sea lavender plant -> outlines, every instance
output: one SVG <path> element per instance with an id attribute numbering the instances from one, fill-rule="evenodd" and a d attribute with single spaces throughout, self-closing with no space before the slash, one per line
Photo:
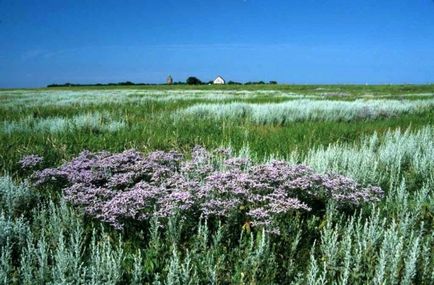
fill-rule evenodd
<path id="1" fill-rule="evenodd" d="M 41 156 L 33 154 L 25 156 L 19 161 L 20 166 L 24 169 L 29 169 L 34 167 L 41 163 L 43 160 L 43 158 Z"/>
<path id="2" fill-rule="evenodd" d="M 83 208 L 85 213 L 110 224 L 120 230 L 130 222 L 144 222 L 155 216 L 164 220 L 181 213 L 184 218 L 196 222 L 199 217 L 210 219 L 239 221 L 255 227 L 265 228 L 270 232 L 279 233 L 276 221 L 295 211 L 312 211 L 319 207 L 324 208 L 328 200 L 332 200 L 343 206 L 355 206 L 368 202 L 376 202 L 382 195 L 382 189 L 374 186 L 362 186 L 352 179 L 338 174 L 320 174 L 305 165 L 291 165 L 284 161 L 275 160 L 267 163 L 254 165 L 248 158 L 234 156 L 227 150 L 208 151 L 202 147 L 194 147 L 191 160 L 184 159 L 179 153 L 158 151 L 146 155 L 134 150 L 127 150 L 121 153 L 113 154 L 106 152 L 92 153 L 86 150 L 69 162 L 57 168 L 51 168 L 36 172 L 33 176 L 36 185 L 55 180 L 63 183 L 63 196 L 72 204 Z"/>

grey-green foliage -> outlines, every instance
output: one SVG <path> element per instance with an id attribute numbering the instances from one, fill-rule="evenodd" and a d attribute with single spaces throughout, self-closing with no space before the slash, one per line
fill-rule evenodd
<path id="1" fill-rule="evenodd" d="M 84 276 L 82 256 L 83 252 L 83 239 L 84 237 L 82 225 L 76 225 L 76 228 L 72 229 L 72 234 L 65 236 L 61 228 L 58 237 L 56 249 L 52 252 L 55 266 L 52 271 L 52 280 L 56 283 L 61 283 L 61 284 L 77 282 L 85 282 Z"/>
<path id="2" fill-rule="evenodd" d="M 14 267 L 10 262 L 12 250 L 8 242 L 2 247 L 1 266 L 1 277 L 5 284 L 42 284 L 51 282 L 55 284 L 119 284 L 127 279 L 136 284 L 163 282 L 165 284 L 221 284 L 229 281 L 234 284 L 267 284 L 280 283 L 276 276 L 279 267 L 272 244 L 273 237 L 263 232 L 244 234 L 240 240 L 240 245 L 228 249 L 222 228 L 212 235 L 206 223 L 201 223 L 192 235 L 192 241 L 189 245 L 179 243 L 170 245 L 170 241 L 177 238 L 169 236 L 173 231 L 162 236 L 155 234 L 151 237 L 147 247 L 139 250 L 131 257 L 132 263 L 125 263 L 124 243 L 117 238 L 113 239 L 102 231 L 83 232 L 83 221 L 64 204 L 57 206 L 52 204 L 47 208 L 36 210 L 32 233 L 25 233 L 25 245 L 21 247 L 19 267 Z M 293 242 L 287 256 L 296 267 L 295 272 L 288 271 L 287 278 L 297 284 L 321 284 L 326 281 L 338 280 L 339 284 L 357 284 L 376 283 L 399 284 L 418 281 L 422 284 L 430 284 L 432 280 L 431 270 L 434 265 L 432 247 L 434 240 L 432 234 L 426 234 L 426 229 L 418 216 L 412 214 L 408 214 L 399 219 L 385 216 L 381 209 L 374 209 L 366 220 L 362 213 L 348 218 L 342 216 L 330 208 L 318 240 L 312 247 L 309 262 L 295 259 L 300 250 L 300 232 L 296 228 L 292 237 Z M 42 220 L 52 225 L 39 232 L 38 226 Z M 85 245 L 86 234 L 91 242 Z M 152 258 L 154 265 L 150 266 L 148 258 Z M 148 250 L 155 253 L 148 256 Z M 20 272 L 16 276 L 10 272 Z M 54 227 L 61 227 L 53 232 Z"/>
<path id="3" fill-rule="evenodd" d="M 84 106 L 100 104 L 103 102 L 106 104 L 144 104 L 150 102 L 168 102 L 201 100 L 212 101 L 220 101 L 239 100 L 241 101 L 261 98 L 287 99 L 317 97 L 313 95 L 302 95 L 274 90 L 259 90 L 255 91 L 241 90 L 214 90 L 210 91 L 206 90 L 169 90 L 163 91 L 159 90 L 119 89 L 111 90 L 77 90 L 73 91 L 51 90 L 45 90 L 37 91 L 33 90 L 21 91 L 0 90 L 0 99 L 2 102 L 1 108 L 6 108 L 23 109 L 47 107 Z"/>
<path id="4" fill-rule="evenodd" d="M 188 252 L 183 260 L 180 259 L 180 254 L 177 250 L 175 244 L 172 247 L 172 255 L 169 262 L 167 272 L 167 276 L 165 284 L 170 285 L 179 285 L 188 284 L 186 285 L 198 284 L 198 279 L 197 279 L 195 270 L 192 267 L 190 256 Z"/>
<path id="5" fill-rule="evenodd" d="M 263 231 L 256 233 L 256 238 L 252 232 L 245 241 L 241 241 L 240 249 L 237 250 L 236 260 L 237 260 L 232 278 L 232 282 L 235 284 L 273 284 L 275 281 L 276 269 L 275 256 L 271 249 L 270 236 Z"/>
<path id="6" fill-rule="evenodd" d="M 83 219 L 63 202 L 56 204 L 51 202 L 46 206 L 39 206 L 32 210 L 31 219 L 27 220 L 22 217 L 15 217 L 4 212 L 6 203 L 2 204 L 0 219 L 0 241 L 1 257 L 0 284 L 117 284 L 121 278 L 122 273 L 121 264 L 124 258 L 122 241 L 112 242 L 107 234 L 102 231 L 86 234 Z M 23 191 L 31 191 L 26 185 L 16 186 L 17 190 L 20 186 Z M 1 177 L 2 181 L 8 181 L 12 183 L 10 177 Z M 84 243 L 88 238 L 92 241 L 89 246 Z M 18 258 L 14 262 L 11 257 Z M 14 187 L 8 184 L 8 188 Z"/>
<path id="7" fill-rule="evenodd" d="M 9 246 L 20 247 L 25 246 L 27 236 L 30 232 L 29 225 L 21 218 L 14 219 L 10 216 L 6 216 L 3 212 L 0 211 L 0 247 L 6 246 L 9 243 L 13 243 Z"/>
<path id="8" fill-rule="evenodd" d="M 199 223 L 197 233 L 193 242 L 193 246 L 190 252 L 191 259 L 198 265 L 197 269 L 198 273 L 202 280 L 208 280 L 210 284 L 218 284 L 221 277 L 220 275 L 223 270 L 223 264 L 225 260 L 225 252 L 222 248 L 223 238 L 223 231 L 220 226 L 214 234 L 215 235 L 211 235 L 206 221 Z"/>
<path id="9" fill-rule="evenodd" d="M 134 254 L 132 259 L 135 263 L 132 267 L 132 277 L 133 283 L 144 282 L 170 284 L 224 284 L 228 282 L 235 284 L 270 284 L 274 282 L 276 268 L 269 235 L 263 232 L 256 234 L 249 234 L 241 238 L 241 245 L 228 249 L 228 243 L 224 239 L 224 226 L 218 226 L 215 232 L 211 232 L 206 221 L 197 224 L 197 230 L 192 234 L 189 245 L 178 243 L 169 244 L 174 238 L 169 236 L 176 233 L 168 229 L 164 237 L 152 234 L 147 248 Z M 152 255 L 154 264 L 150 265 L 146 258 L 148 254 Z M 156 251 L 160 254 L 155 255 Z"/>
<path id="10" fill-rule="evenodd" d="M 325 281 L 335 280 L 340 284 L 413 284 L 417 281 L 421 284 L 430 284 L 431 280 L 429 275 L 434 265 L 433 260 L 433 251 L 429 252 L 426 247 L 422 249 L 421 242 L 432 245 L 434 241 L 430 235 L 424 235 L 426 228 L 415 226 L 417 218 L 408 214 L 404 220 L 380 218 L 379 210 L 375 210 L 365 222 L 361 217 L 351 217 L 350 219 L 333 223 L 331 217 L 326 217 L 327 223 L 321 231 L 321 240 L 314 244 L 311 251 L 309 268 L 302 284 L 321 284 Z"/>
<path id="11" fill-rule="evenodd" d="M 60 117 L 34 118 L 30 116 L 17 121 L 4 121 L 3 126 L 0 130 L 7 134 L 18 132 L 35 132 L 58 133 L 69 131 L 70 132 L 86 129 L 91 130 L 114 132 L 126 128 L 126 123 L 122 120 L 114 120 L 109 113 L 103 112 L 104 113 L 96 112 L 91 113 L 86 113 L 74 116 L 69 118 L 65 117 Z"/>
<path id="12" fill-rule="evenodd" d="M 426 180 L 434 171 L 434 127 L 428 126 L 416 132 L 398 130 L 386 132 L 381 139 L 375 134 L 364 139 L 359 143 L 353 145 L 349 145 L 338 143 L 330 145 L 325 148 L 322 147 L 310 150 L 304 158 L 304 163 L 311 166 L 317 170 L 323 172 L 331 171 L 341 173 L 352 177 L 363 182 L 374 183 L 378 183 L 390 181 L 390 177 L 401 175 L 403 171 L 408 171 Z M 296 152 L 288 159 L 291 161 L 296 161 L 301 159 Z"/>
<path id="13" fill-rule="evenodd" d="M 434 130 L 431 126 L 414 133 L 407 131 L 388 131 L 381 140 L 376 134 L 364 140 L 360 146 L 354 146 L 338 144 L 310 151 L 305 159 L 305 163 L 321 171 L 333 171 L 352 176 L 361 181 L 373 183 L 381 181 L 388 184 L 385 198 L 376 210 L 372 211 L 366 220 L 362 214 L 342 220 L 333 221 L 332 210 L 326 217 L 326 225 L 322 228 L 320 238 L 311 250 L 309 269 L 306 274 L 293 280 L 294 284 L 320 284 L 325 280 L 338 280 L 338 284 L 416 284 L 430 284 L 434 281 L 432 273 L 434 266 L 434 241 L 432 233 L 432 222 L 425 223 L 426 217 L 430 217 L 434 211 L 434 168 L 432 162 L 434 151 L 433 144 Z M 419 177 L 424 183 L 409 186 L 408 178 Z M 289 160 L 301 159 L 294 156 Z"/>
<path id="14" fill-rule="evenodd" d="M 94 230 L 92 235 L 91 246 L 91 256 L 89 265 L 87 269 L 90 276 L 89 284 L 116 284 L 120 282 L 122 274 L 122 268 L 121 266 L 124 258 L 123 245 L 121 240 L 118 244 L 111 243 L 108 235 L 97 236 Z"/>
<path id="15" fill-rule="evenodd" d="M 179 248 L 179 243 L 174 243 L 169 247 L 170 254 L 166 261 L 161 262 L 166 264 L 166 277 L 165 284 L 220 284 L 225 274 L 223 263 L 227 251 L 223 246 L 223 231 L 220 225 L 214 235 L 211 235 L 206 221 L 198 224 L 197 232 L 192 236 L 191 245 L 187 250 Z M 179 235 L 172 230 L 168 229 L 166 240 L 168 242 L 172 241 Z M 155 250 L 156 241 L 150 243 L 150 249 Z M 172 221 L 176 224 L 176 219 Z M 157 260 L 162 257 L 156 257 Z"/>
<path id="16" fill-rule="evenodd" d="M 11 255 L 12 251 L 9 241 L 6 244 L 1 246 L 0 249 L 0 284 L 10 284 L 14 282 L 14 279 L 12 275 L 13 268 Z"/>
<path id="17" fill-rule="evenodd" d="M 138 285 L 143 283 L 144 277 L 144 268 L 142 254 L 140 250 L 138 250 L 136 254 L 133 257 L 133 266 L 132 273 L 131 284 Z"/>
<path id="18" fill-rule="evenodd" d="M 258 104 L 237 102 L 225 104 L 197 104 L 182 110 L 175 114 L 175 118 L 182 118 L 186 116 L 194 116 L 213 119 L 228 119 L 232 120 L 244 118 L 254 123 L 261 124 L 287 124 L 292 122 L 309 120 L 316 121 L 348 121 L 360 119 L 365 120 L 374 119 L 380 117 L 389 117 L 396 116 L 403 113 L 417 112 L 434 106 L 434 100 L 430 99 L 424 100 L 369 100 L 342 101 L 330 100 L 324 100 L 298 99 L 280 103 L 274 103 Z"/>
<path id="19" fill-rule="evenodd" d="M 37 195 L 30 191 L 26 183 L 15 184 L 9 176 L 0 176 L 0 210 L 9 216 L 18 216 L 26 210 L 29 209 L 35 200 Z"/>

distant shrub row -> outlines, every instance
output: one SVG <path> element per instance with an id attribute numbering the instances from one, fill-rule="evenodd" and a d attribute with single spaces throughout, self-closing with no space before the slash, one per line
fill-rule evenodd
<path id="1" fill-rule="evenodd" d="M 75 87 L 108 86 L 140 86 L 163 85 L 167 85 L 166 83 L 162 84 L 156 83 L 136 83 L 129 81 L 113 83 L 107 83 L 85 84 L 68 83 L 60 84 L 51 84 L 47 85 L 48 88 L 59 87 Z M 196 77 L 188 77 L 184 83 L 183 81 L 173 82 L 173 85 L 202 85 L 213 84 L 213 81 L 206 82 L 202 81 Z M 277 81 L 271 81 L 267 82 L 263 81 L 249 81 L 244 83 L 233 81 L 229 81 L 225 84 L 232 85 L 254 85 L 254 84 L 258 85 L 273 84 L 271 85 L 277 84 Z"/>

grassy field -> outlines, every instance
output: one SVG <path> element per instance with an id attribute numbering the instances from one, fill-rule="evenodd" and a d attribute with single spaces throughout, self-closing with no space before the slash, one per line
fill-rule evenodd
<path id="1" fill-rule="evenodd" d="M 0 90 L 0 170 L 4 173 L 0 180 L 0 284 L 326 284 L 434 284 L 434 85 L 320 85 L 178 86 L 95 87 Z M 249 159 L 249 164 L 235 169 L 254 181 L 258 168 L 267 167 L 275 159 L 285 160 L 289 166 L 306 165 L 319 175 L 338 174 L 362 186 L 379 186 L 385 192 L 382 198 L 350 206 L 342 205 L 339 195 L 320 199 L 305 197 L 300 188 L 292 195 L 310 207 L 309 212 L 298 209 L 278 213 L 273 219 L 273 230 L 264 225 L 247 222 L 245 205 L 237 206 L 225 217 L 205 219 L 200 210 L 157 218 L 159 203 L 148 209 L 155 216 L 138 221 L 136 216 L 128 216 L 126 227 L 116 228 L 104 214 L 92 214 L 83 204 L 71 202 L 67 186 L 56 183 L 40 186 L 33 185 L 32 171 L 23 169 L 19 162 L 24 156 L 34 154 L 44 157 L 39 169 L 64 165 L 84 151 L 119 153 L 132 148 L 146 155 L 156 150 L 176 151 L 185 156 L 172 176 L 182 173 L 183 165 L 195 162 L 195 153 L 191 151 L 198 144 L 213 153 L 186 180 L 208 187 L 209 179 L 226 175 L 231 169 L 213 150 L 224 147 L 230 150 L 232 159 Z M 212 172 L 198 178 L 194 175 L 211 167 Z M 343 189 L 353 189 L 342 181 Z M 182 188 L 175 186 L 167 195 Z M 83 190 L 90 185 L 80 184 Z"/>

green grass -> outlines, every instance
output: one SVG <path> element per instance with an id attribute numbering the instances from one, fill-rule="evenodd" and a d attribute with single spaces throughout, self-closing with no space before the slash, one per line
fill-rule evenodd
<path id="1" fill-rule="evenodd" d="M 145 152 L 157 149 L 176 149 L 183 152 L 191 149 L 194 145 L 198 144 L 213 148 L 223 145 L 230 145 L 237 150 L 246 145 L 260 158 L 274 154 L 285 155 L 295 150 L 304 152 L 311 148 L 336 142 L 351 142 L 376 131 L 381 133 L 390 128 L 409 128 L 418 129 L 425 125 L 434 123 L 434 108 L 415 114 L 404 114 L 398 117 L 380 118 L 374 120 L 336 121 L 298 121 L 285 124 L 259 124 L 243 119 L 228 119 L 218 120 L 188 116 L 174 120 L 173 113 L 198 103 L 209 102 L 199 96 L 196 100 L 144 101 L 140 103 L 108 103 L 92 104 L 80 106 L 75 104 L 58 106 L 52 105 L 13 109 L 3 109 L 0 118 L 5 123 L 18 121 L 28 117 L 38 120 L 56 117 L 73 118 L 81 114 L 108 113 L 112 121 L 124 121 L 126 126 L 112 132 L 88 128 L 65 130 L 58 133 L 35 131 L 31 132 L 17 131 L 10 133 L 0 132 L 0 169 L 14 174 L 18 170 L 16 162 L 25 154 L 36 153 L 47 157 L 47 165 L 54 165 L 77 154 L 85 148 L 94 151 L 101 150 L 120 151 L 127 148 L 136 148 Z M 254 103 L 279 102 L 280 97 L 262 95 L 249 100 Z M 5 91 L 1 91 L 0 98 L 7 97 L 9 101 L 14 99 Z M 237 101 L 231 97 L 228 102 Z M 55 94 L 50 96 L 55 99 Z M 75 91 L 78 95 L 81 91 Z M 184 95 L 178 95 L 182 99 Z"/>
<path id="2" fill-rule="evenodd" d="M 434 92 L 434 84 L 418 85 L 409 84 L 395 85 L 386 84 L 370 85 L 341 84 L 329 85 L 316 85 L 306 84 L 302 85 L 298 84 L 286 84 L 270 85 L 197 85 L 193 86 L 185 85 L 161 85 L 139 86 L 125 86 L 121 87 L 117 86 L 89 87 L 69 87 L 51 88 L 49 89 L 62 90 L 87 90 L 91 89 L 96 90 L 102 89 L 106 90 L 123 88 L 124 89 L 166 90 L 190 90 L 192 89 L 203 90 L 276 90 L 306 94 L 326 92 L 342 92 L 357 95 L 366 93 L 373 94 L 393 94 L 397 95 L 401 94 Z"/>

